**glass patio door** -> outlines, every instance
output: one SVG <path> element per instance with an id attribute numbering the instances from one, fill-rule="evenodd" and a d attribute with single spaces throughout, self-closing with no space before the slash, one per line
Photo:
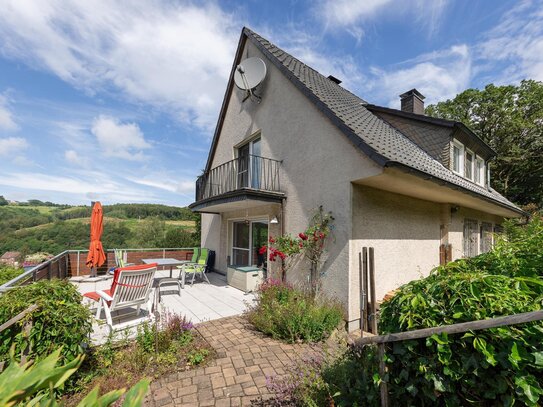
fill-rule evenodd
<path id="1" fill-rule="evenodd" d="M 252 221 L 236 221 L 232 223 L 233 227 L 232 246 L 232 264 L 236 266 L 252 266 L 259 267 L 265 265 L 266 260 L 266 256 L 259 253 L 260 248 L 266 244 L 268 237 L 268 224 L 267 220 L 256 220 Z"/>

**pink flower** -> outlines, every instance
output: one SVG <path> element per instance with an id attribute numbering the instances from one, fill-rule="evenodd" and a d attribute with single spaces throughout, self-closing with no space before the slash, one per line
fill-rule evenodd
<path id="1" fill-rule="evenodd" d="M 274 242 L 275 244 L 275 239 L 274 238 L 270 236 L 269 239 L 269 243 L 273 244 Z"/>

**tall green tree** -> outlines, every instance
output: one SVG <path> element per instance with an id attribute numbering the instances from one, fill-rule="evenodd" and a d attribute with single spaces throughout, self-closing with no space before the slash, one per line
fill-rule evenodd
<path id="1" fill-rule="evenodd" d="M 428 106 L 426 110 L 427 115 L 463 122 L 496 151 L 498 156 L 491 162 L 491 183 L 494 188 L 516 203 L 524 205 L 534 203 L 543 208 L 543 83 L 532 80 L 524 80 L 518 85 L 496 86 L 492 84 L 486 86 L 483 90 L 469 89 L 457 95 L 454 99 Z"/>
<path id="2" fill-rule="evenodd" d="M 0 206 L 5 206 L 9 204 L 7 200 L 6 200 L 3 195 L 2 197 L 0 194 Z"/>

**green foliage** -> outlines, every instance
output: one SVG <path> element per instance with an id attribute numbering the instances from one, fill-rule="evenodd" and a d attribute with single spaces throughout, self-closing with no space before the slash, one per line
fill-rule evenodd
<path id="1" fill-rule="evenodd" d="M 6 265 L 0 263 L 0 285 L 4 284 L 9 281 L 18 276 L 24 272 L 24 269 L 20 268 L 17 268 Z"/>
<path id="2" fill-rule="evenodd" d="M 67 379 L 75 373 L 80 366 L 84 358 L 82 354 L 66 364 L 58 366 L 61 352 L 60 348 L 33 365 L 30 363 L 20 366 L 14 361 L 0 374 L 0 405 L 4 406 L 27 405 L 37 405 L 51 407 L 60 406 L 55 399 L 54 392 L 62 388 Z M 124 389 L 112 391 L 104 395 L 99 396 L 99 389 L 95 388 L 79 403 L 78 407 L 110 406 L 124 394 Z M 142 380 L 127 392 L 122 406 L 127 407 L 141 406 L 149 387 L 149 380 Z"/>
<path id="3" fill-rule="evenodd" d="M 538 355 L 543 355 L 540 338 L 543 333 L 543 323 L 539 322 L 457 335 L 434 335 L 426 340 L 398 342 L 389 347 L 387 354 L 389 370 L 390 389 L 393 399 L 420 405 L 459 405 L 469 400 L 473 403 L 483 403 L 487 400 L 498 400 L 500 404 L 511 405 L 516 400 L 528 405 L 536 404 L 543 391 L 539 384 L 543 379 L 543 363 Z M 455 272 L 437 272 L 424 279 L 412 282 L 402 287 L 400 292 L 382 306 L 379 332 L 386 333 L 425 328 L 496 317 L 541 309 L 541 297 L 532 290 L 533 284 L 525 279 L 477 272 L 461 272 L 457 268 Z M 542 284 L 542 280 L 534 280 L 534 285 Z"/>
<path id="4" fill-rule="evenodd" d="M 74 285 L 67 281 L 52 280 L 50 281 L 42 281 L 29 285 L 12 289 L 0 296 L 0 324 L 4 323 L 35 303 L 40 307 L 26 318 L 32 318 L 33 326 L 27 338 L 22 331 L 21 327 L 25 320 L 10 327 L 0 333 L 0 360 L 8 360 L 10 347 L 15 346 L 16 355 L 20 354 L 23 349 L 31 348 L 30 358 L 39 360 L 43 355 L 51 354 L 61 343 L 63 346 L 61 354 L 63 361 L 72 361 L 82 352 L 81 345 L 87 343 L 89 335 L 92 329 L 90 311 L 81 303 L 82 297 Z"/>
<path id="5" fill-rule="evenodd" d="M 175 248 L 180 247 L 184 248 L 189 247 L 195 247 L 200 245 L 200 241 L 199 234 L 201 229 L 197 228 L 198 234 L 189 232 L 185 230 L 178 228 L 171 228 L 167 229 L 161 247 Z"/>
<path id="6" fill-rule="evenodd" d="M 4 198 L 5 197 L 0 195 L 0 206 L 6 206 L 10 203 Z"/>
<path id="7" fill-rule="evenodd" d="M 428 106 L 425 113 L 429 115 L 462 122 L 468 126 L 497 152 L 497 157 L 492 163 L 492 183 L 497 190 L 519 204 L 535 203 L 543 208 L 543 191 L 541 184 L 543 177 L 543 128 L 541 124 L 543 119 L 543 83 L 531 80 L 524 80 L 518 85 L 496 86 L 492 84 L 486 86 L 483 90 L 469 89 L 461 93 L 451 100 Z"/>
<path id="8" fill-rule="evenodd" d="M 318 342 L 327 338 L 334 329 L 338 327 L 342 320 L 343 314 L 341 306 L 333 301 L 322 298 L 316 298 L 310 293 L 293 287 L 277 280 L 268 280 L 259 287 L 255 304 L 247 313 L 249 321 L 259 330 L 277 339 L 283 340 L 289 343 L 302 342 Z"/>
<path id="9" fill-rule="evenodd" d="M 69 207 L 65 206 L 31 206 L 20 204 L 0 207 L 0 254 L 6 251 L 24 251 L 29 254 L 42 251 L 56 254 L 68 249 L 87 249 L 89 244 L 89 226 L 87 222 L 91 213 L 90 206 Z M 104 205 L 105 220 L 102 241 L 105 248 L 140 247 L 188 247 L 199 245 L 199 232 L 190 234 L 185 225 L 166 225 L 164 221 L 193 221 L 200 218 L 199 214 L 194 214 L 187 208 L 180 208 L 161 205 L 135 204 Z"/>

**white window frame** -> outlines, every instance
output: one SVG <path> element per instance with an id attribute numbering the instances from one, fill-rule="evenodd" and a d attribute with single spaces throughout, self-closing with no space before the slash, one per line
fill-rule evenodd
<path id="1" fill-rule="evenodd" d="M 464 171 L 464 177 L 470 181 L 474 181 L 475 177 L 475 173 L 474 172 L 475 168 L 476 156 L 474 152 L 472 150 L 465 148 Z M 471 163 L 471 177 L 468 177 L 468 175 L 465 169 L 468 162 L 467 158 L 468 154 L 472 156 Z"/>
<path id="2" fill-rule="evenodd" d="M 258 217 L 240 218 L 235 218 L 229 219 L 229 248 L 230 262 L 232 262 L 234 258 L 234 249 L 248 251 L 249 253 L 249 259 L 252 259 L 252 246 L 253 242 L 252 229 L 252 223 L 259 222 L 265 222 L 268 226 L 268 235 L 266 241 L 268 241 L 270 232 L 270 221 L 269 217 L 257 216 Z M 234 247 L 234 222 L 248 222 L 249 230 L 249 249 L 237 247 Z M 228 265 L 234 265 L 233 263 Z"/>
<path id="3" fill-rule="evenodd" d="M 453 138 L 451 149 L 451 170 L 455 173 L 461 176 L 464 176 L 464 159 L 465 149 L 464 145 L 457 140 Z M 459 151 L 459 170 L 455 170 L 455 164 L 454 147 L 457 147 Z"/>
<path id="4" fill-rule="evenodd" d="M 475 164 L 474 181 L 478 184 L 482 186 L 485 186 L 486 172 L 486 165 L 485 160 L 481 157 L 477 155 L 475 160 Z M 477 182 L 475 175 L 476 174 L 477 174 L 479 178 Z M 479 167 L 479 163 L 483 163 L 481 167 Z"/>

